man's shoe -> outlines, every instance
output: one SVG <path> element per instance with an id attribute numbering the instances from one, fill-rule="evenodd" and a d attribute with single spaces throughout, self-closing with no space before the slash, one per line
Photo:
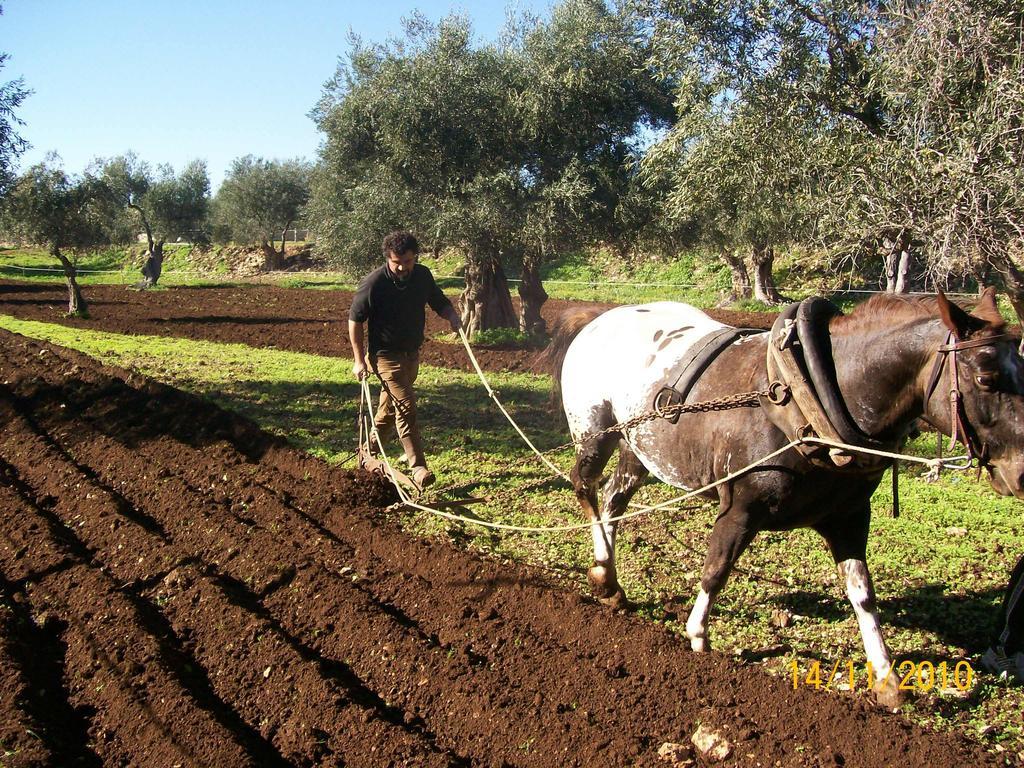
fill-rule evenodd
<path id="1" fill-rule="evenodd" d="M 993 646 L 988 649 L 982 657 L 981 662 L 982 668 L 991 673 L 997 675 L 1002 679 L 1018 683 L 1024 683 L 1024 652 L 1018 652 L 1008 655 L 1003 647 Z"/>
<path id="2" fill-rule="evenodd" d="M 417 487 L 421 491 L 435 482 L 436 478 L 433 472 L 425 466 L 412 467 L 411 478 L 413 482 Z"/>

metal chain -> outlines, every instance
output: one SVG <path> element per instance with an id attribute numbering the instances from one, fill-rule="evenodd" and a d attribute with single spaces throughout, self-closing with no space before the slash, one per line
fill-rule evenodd
<path id="1" fill-rule="evenodd" d="M 504 474 L 510 470 L 525 466 L 538 458 L 560 453 L 585 442 L 611 433 L 632 429 L 655 419 L 670 419 L 677 414 L 708 413 L 715 411 L 729 411 L 739 408 L 759 408 L 761 403 L 760 398 L 772 396 L 770 390 L 765 389 L 757 392 L 742 392 L 714 399 L 688 403 L 680 402 L 659 410 L 653 409 L 595 432 L 589 432 L 577 440 L 570 440 L 545 451 L 538 452 L 538 456 L 528 456 L 505 465 L 499 474 Z M 545 475 L 529 482 L 519 490 L 523 492 L 539 487 L 558 477 L 568 479 L 564 473 L 560 472 Z M 484 473 L 491 477 L 497 473 Z"/>
<path id="2" fill-rule="evenodd" d="M 577 440 L 568 442 L 543 452 L 549 454 L 562 451 L 614 432 L 622 432 L 658 418 L 670 418 L 678 414 L 700 412 L 713 412 L 748 407 L 760 407 L 761 398 L 771 397 L 771 390 L 763 390 L 736 394 L 711 400 L 688 404 L 684 403 L 673 404 L 660 409 L 653 409 L 601 430 L 587 433 Z"/>
<path id="3" fill-rule="evenodd" d="M 567 481 L 571 478 L 548 458 L 548 454 L 558 452 L 609 433 L 623 431 L 657 418 L 670 418 L 678 414 L 688 412 L 708 412 L 743 407 L 760 407 L 760 397 L 765 397 L 774 402 L 782 402 L 776 398 L 784 397 L 786 388 L 776 381 L 764 391 L 742 393 L 688 405 L 681 403 L 662 408 L 657 406 L 653 409 L 625 421 L 602 430 L 585 435 L 581 438 L 542 452 L 529 439 L 502 404 L 495 391 L 488 381 L 474 353 L 464 330 L 459 327 L 459 334 L 470 361 L 488 394 L 502 413 L 539 460 L 548 466 L 555 474 L 538 482 L 544 483 L 551 477 L 560 477 Z"/>

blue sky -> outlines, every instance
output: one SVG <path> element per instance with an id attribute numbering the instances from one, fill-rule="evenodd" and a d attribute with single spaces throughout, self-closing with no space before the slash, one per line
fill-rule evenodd
<path id="1" fill-rule="evenodd" d="M 67 170 L 78 173 L 96 156 L 108 157 L 132 150 L 151 163 L 169 162 L 176 170 L 195 157 L 207 160 L 214 189 L 220 182 L 232 159 L 249 153 L 268 158 L 315 157 L 320 138 L 308 114 L 347 48 L 349 30 L 372 42 L 401 33 L 401 19 L 418 10 L 435 22 L 452 11 L 468 15 L 480 40 L 497 38 L 509 10 L 548 15 L 550 0 L 488 0 L 463 4 L 446 0 L 381 0 L 366 2 L 223 0 L 125 3 L 108 0 L 3 0 L 0 21 L 0 50 L 11 55 L 0 76 L 2 82 L 22 76 L 33 93 L 16 113 L 26 123 L 19 131 L 33 146 L 21 159 L 21 167 L 40 161 L 49 150 L 58 152 Z"/>

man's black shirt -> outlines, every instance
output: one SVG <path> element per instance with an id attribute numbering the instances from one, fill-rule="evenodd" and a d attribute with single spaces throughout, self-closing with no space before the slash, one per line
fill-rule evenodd
<path id="1" fill-rule="evenodd" d="M 439 315 L 452 304 L 438 287 L 429 269 L 417 263 L 405 284 L 398 284 L 384 265 L 365 277 L 359 286 L 350 308 L 349 319 L 356 322 L 368 322 L 368 353 L 372 356 L 381 351 L 406 352 L 418 350 L 424 339 L 425 305 L 429 304 Z"/>

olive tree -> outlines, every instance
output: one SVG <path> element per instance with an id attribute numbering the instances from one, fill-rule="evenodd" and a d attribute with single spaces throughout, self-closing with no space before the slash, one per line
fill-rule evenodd
<path id="1" fill-rule="evenodd" d="M 812 237 L 814 204 L 811 199 L 818 191 L 818 180 L 805 155 L 814 147 L 819 154 L 827 151 L 813 129 L 809 130 L 801 119 L 792 119 L 782 110 L 769 120 L 763 110 L 743 103 L 724 110 L 711 108 L 691 111 L 665 140 L 650 149 L 645 159 L 651 178 L 666 174 L 671 182 L 664 210 L 675 221 L 690 222 L 699 229 L 701 243 L 717 252 L 733 273 L 730 300 L 752 297 L 772 305 L 784 300 L 774 282 L 773 269 L 776 247 Z"/>
<path id="2" fill-rule="evenodd" d="M 674 83 L 679 121 L 645 157 L 645 176 L 654 183 L 670 183 L 668 215 L 699 222 L 705 244 L 719 250 L 733 271 L 733 291 L 738 297 L 748 293 L 751 280 L 739 250 L 749 253 L 756 298 L 773 303 L 782 299 L 771 278 L 775 247 L 796 242 L 813 242 L 822 234 L 817 225 L 821 206 L 838 167 L 845 165 L 852 134 L 878 136 L 886 130 L 882 99 L 871 87 L 870 50 L 876 27 L 874 0 L 637 0 L 633 9 L 650 26 L 659 72 Z"/>
<path id="3" fill-rule="evenodd" d="M 1004 275 L 1017 313 L 1024 316 L 1024 41 L 1024 8 L 1010 0 L 937 0 L 924 4 L 903 0 L 888 6 L 875 40 L 872 89 L 885 108 L 886 132 L 857 146 L 845 190 L 843 218 L 856 220 L 868 236 L 886 236 L 895 255 L 888 260 L 898 280 L 912 247 L 934 280 L 942 281 L 952 274 L 984 275 L 991 267 Z"/>
<path id="4" fill-rule="evenodd" d="M 177 175 L 170 165 L 160 165 L 155 170 L 131 152 L 111 159 L 94 161 L 89 171 L 101 184 L 109 201 L 126 213 L 129 222 L 143 229 L 147 240 L 147 255 L 142 269 L 143 279 L 142 287 L 153 287 L 158 281 L 162 270 L 164 245 L 169 240 L 180 238 L 194 239 L 207 218 L 209 207 L 210 184 L 205 162 L 200 160 L 191 161 Z"/>
<path id="5" fill-rule="evenodd" d="M 544 296 L 538 267 L 551 252 L 608 241 L 625 250 L 625 242 L 637 236 L 630 217 L 638 211 L 630 205 L 639 157 L 638 132 L 665 129 L 674 115 L 670 86 L 657 78 L 649 65 L 651 50 L 642 24 L 622 8 L 610 9 L 601 0 L 582 0 L 556 5 L 547 21 L 533 20 L 520 26 L 513 52 L 526 74 L 526 86 L 519 99 L 518 112 L 525 136 L 528 205 L 520 236 L 523 246 L 520 324 L 524 331 L 543 326 L 539 313 Z"/>
<path id="6" fill-rule="evenodd" d="M 509 132 L 510 94 L 522 90 L 521 74 L 497 46 L 473 47 L 468 21 L 450 16 L 435 27 L 419 15 L 406 22 L 405 39 L 374 48 L 354 38 L 348 57 L 326 89 L 313 115 L 326 138 L 321 148 L 320 170 L 310 206 L 318 234 L 318 248 L 355 273 L 380 260 L 379 243 L 384 233 L 396 227 L 412 229 L 436 251 L 453 244 L 465 250 L 467 266 L 465 305 L 483 307 L 477 328 L 513 325 L 514 317 L 501 262 L 510 245 L 508 223 L 518 218 L 516 195 L 520 183 L 509 176 L 509 158 L 517 153 L 519 138 L 516 131 Z"/>
<path id="7" fill-rule="evenodd" d="M 70 315 L 86 316 L 88 308 L 76 279 L 76 268 L 69 255 L 109 243 L 102 203 L 102 191 L 91 176 L 75 177 L 67 175 L 52 157 L 43 162 L 31 167 L 16 179 L 7 196 L 4 214 L 6 232 L 13 234 L 23 241 L 44 246 L 63 268 L 68 288 L 68 311 Z"/>
<path id="8" fill-rule="evenodd" d="M 1013 0 L 947 0 L 880 2 L 876 0 L 637 0 L 636 9 L 652 27 L 659 65 L 677 81 L 677 104 L 685 119 L 675 126 L 662 150 L 651 154 L 648 172 L 675 175 L 678 199 L 715 198 L 714 191 L 685 188 L 695 180 L 722 180 L 720 173 L 694 174 L 704 161 L 749 182 L 725 197 L 742 203 L 743 192 L 756 189 L 761 203 L 775 202 L 805 222 L 794 234 L 834 257 L 832 262 L 881 268 L 888 290 L 907 291 L 916 265 L 941 282 L 953 274 L 981 276 L 992 268 L 1003 274 L 1019 312 L 1024 310 L 1024 124 L 1024 10 Z M 767 136 L 783 125 L 786 132 L 771 143 L 754 142 L 728 161 L 699 148 L 713 133 L 691 115 L 713 114 L 714 143 L 722 147 L 721 130 L 744 126 L 734 120 L 741 116 Z"/>
<path id="9" fill-rule="evenodd" d="M 263 251 L 267 271 L 283 268 L 286 233 L 301 217 L 310 193 L 312 165 L 304 160 L 267 160 L 249 155 L 233 160 L 230 169 L 215 198 L 216 221 L 230 231 L 233 240 L 249 244 L 259 244 Z M 272 245 L 279 235 L 281 239 L 280 251 Z"/>
<path id="10" fill-rule="evenodd" d="M 23 124 L 14 112 L 31 93 L 25 86 L 23 77 L 0 84 L 0 201 L 4 197 L 15 177 L 15 164 L 18 158 L 28 147 L 28 143 L 17 131 L 17 127 Z M 0 52 L 0 70 L 5 66 L 9 58 L 9 54 Z"/>
<path id="11" fill-rule="evenodd" d="M 520 19 L 499 42 L 476 47 L 468 21 L 451 16 L 434 26 L 418 15 L 406 23 L 404 39 L 372 47 L 356 40 L 313 114 L 326 138 L 310 207 L 323 249 L 355 272 L 379 258 L 375 244 L 387 229 L 398 225 L 416 230 L 435 250 L 453 245 L 465 255 L 466 288 L 461 297 L 462 321 L 469 331 L 519 325 L 525 333 L 544 330 L 539 309 L 546 297 L 538 274 L 541 261 L 553 252 L 601 238 L 620 201 L 636 131 L 641 124 L 661 122 L 672 111 L 667 89 L 655 81 L 645 65 L 648 53 L 633 20 L 595 0 L 568 0 L 554 9 L 549 20 Z M 504 271 L 507 266 L 522 270 L 520 317 L 514 313 Z"/>

